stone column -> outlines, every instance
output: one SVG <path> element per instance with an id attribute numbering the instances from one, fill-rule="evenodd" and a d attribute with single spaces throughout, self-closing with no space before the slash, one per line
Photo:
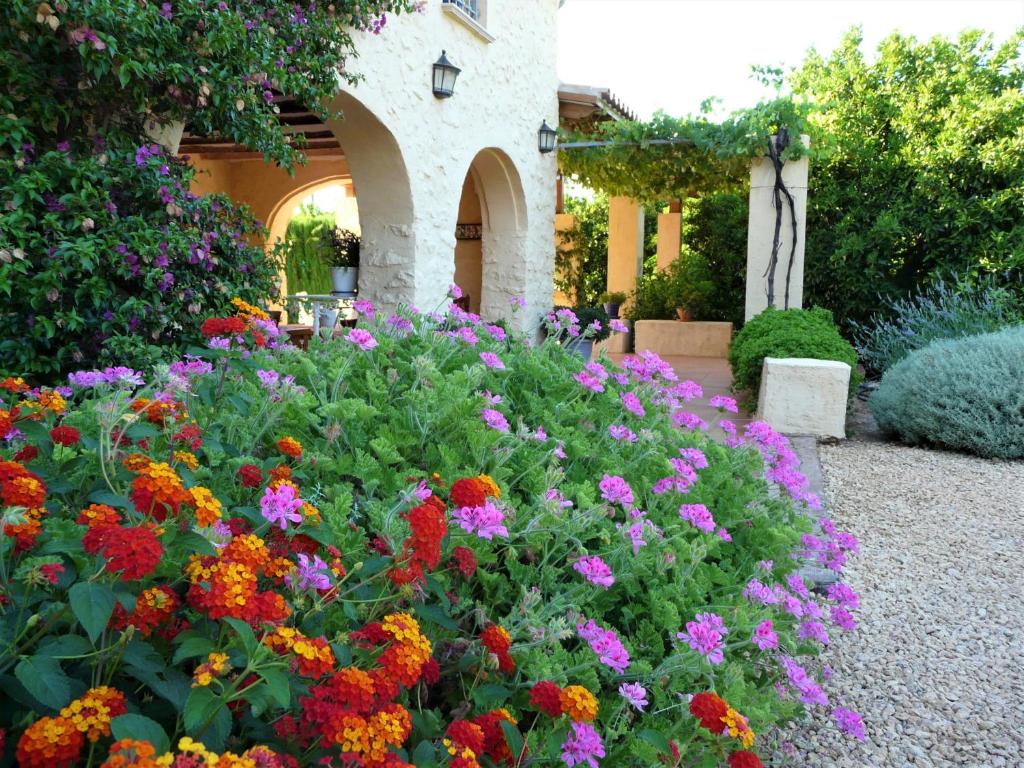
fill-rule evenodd
<path id="1" fill-rule="evenodd" d="M 773 194 L 775 179 L 774 167 L 768 157 L 754 159 L 751 166 L 751 185 L 749 203 L 745 319 L 749 320 L 767 307 L 767 270 L 771 256 L 776 214 Z M 794 199 L 797 240 L 789 284 L 789 308 L 802 308 L 802 300 L 809 159 L 805 156 L 798 160 L 785 162 L 781 177 Z M 783 195 L 781 240 L 774 280 L 774 307 L 785 308 L 786 282 L 793 239 L 793 222 L 788 203 Z M 804 145 L 809 147 L 809 137 L 801 136 Z"/>
<path id="2" fill-rule="evenodd" d="M 642 206 L 630 198 L 621 196 L 609 198 L 608 255 L 607 291 L 623 291 L 628 294 L 634 290 L 638 277 L 642 274 L 644 235 L 644 212 Z"/>
<path id="3" fill-rule="evenodd" d="M 658 214 L 656 265 L 659 272 L 668 268 L 680 255 L 681 241 L 681 215 L 678 204 L 673 204 L 669 212 Z"/>

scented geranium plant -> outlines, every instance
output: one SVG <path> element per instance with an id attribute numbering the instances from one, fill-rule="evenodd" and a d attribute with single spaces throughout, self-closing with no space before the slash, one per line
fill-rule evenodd
<path id="1" fill-rule="evenodd" d="M 800 507 L 814 503 L 785 440 L 760 423 L 740 434 L 723 418 L 728 445 L 711 441 L 686 405 L 703 395 L 653 354 L 628 359 L 620 369 L 603 360 L 585 364 L 552 341 L 535 346 L 465 312 L 377 315 L 361 301 L 362 322 L 343 337 L 311 343 L 307 353 L 287 346 L 258 308 L 237 300 L 232 313 L 204 321 L 205 349 L 145 373 L 118 367 L 72 373 L 66 387 L 33 390 L 16 377 L 2 381 L 0 480 L 4 534 L 0 548 L 0 680 L 8 694 L 0 704 L 6 762 L 24 766 L 443 766 L 640 765 L 757 767 L 777 726 L 809 706 L 834 707 L 839 727 L 861 736 L 863 724 L 820 686 L 813 657 L 830 633 L 853 626 L 857 596 L 840 583 L 818 598 L 794 572 L 800 555 L 839 571 L 857 542 L 828 523 L 814 536 Z M 590 333 L 565 311 L 551 320 L 548 337 Z"/>

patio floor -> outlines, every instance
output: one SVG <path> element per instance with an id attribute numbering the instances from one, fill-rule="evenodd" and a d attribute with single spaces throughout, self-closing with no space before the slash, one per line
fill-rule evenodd
<path id="1" fill-rule="evenodd" d="M 704 392 L 703 400 L 693 402 L 688 409 L 710 424 L 715 425 L 724 417 L 735 423 L 739 432 L 749 423 L 754 420 L 752 415 L 742 410 L 737 414 L 721 413 L 707 404 L 708 399 L 717 394 L 732 396 L 732 373 L 727 360 L 723 358 L 680 356 L 661 356 L 671 365 L 681 380 L 692 380 L 701 386 Z M 718 439 L 723 439 L 724 433 L 713 425 L 710 434 Z M 626 354 L 609 354 L 610 358 L 618 364 Z"/>

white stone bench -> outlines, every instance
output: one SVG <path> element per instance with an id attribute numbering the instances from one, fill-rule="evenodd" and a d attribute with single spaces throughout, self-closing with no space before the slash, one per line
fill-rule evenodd
<path id="1" fill-rule="evenodd" d="M 634 347 L 637 351 L 650 350 L 661 356 L 685 356 L 723 358 L 727 357 L 732 337 L 733 325 L 727 322 L 695 321 L 683 322 L 671 320 L 637 320 L 634 326 Z"/>
<path id="2" fill-rule="evenodd" d="M 776 431 L 791 435 L 808 435 L 844 438 L 851 366 L 843 362 L 800 358 L 764 358 L 758 402 L 758 418 L 766 422 Z"/>

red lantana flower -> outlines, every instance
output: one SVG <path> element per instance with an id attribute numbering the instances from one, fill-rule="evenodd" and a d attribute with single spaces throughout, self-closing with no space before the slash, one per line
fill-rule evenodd
<path id="1" fill-rule="evenodd" d="M 487 490 L 476 477 L 456 480 L 452 485 L 449 496 L 451 503 L 457 507 L 473 507 L 482 506 L 486 503 Z"/>
<path id="2" fill-rule="evenodd" d="M 464 578 L 468 579 L 472 577 L 477 567 L 477 560 L 474 552 L 470 549 L 464 546 L 456 546 L 452 552 L 452 558 L 456 563 L 457 568 Z"/>
<path id="3" fill-rule="evenodd" d="M 80 434 L 79 430 L 71 426 L 61 425 L 50 430 L 49 435 L 54 443 L 67 447 L 78 443 L 80 439 Z"/>
<path id="4" fill-rule="evenodd" d="M 542 712 L 550 717 L 555 718 L 562 714 L 561 689 L 558 685 L 550 681 L 540 681 L 531 688 L 529 698 L 529 703 Z"/>
<path id="5" fill-rule="evenodd" d="M 123 527 L 116 525 L 101 525 L 90 528 L 83 537 L 83 546 L 88 553 L 101 555 L 107 560 L 105 570 L 112 573 L 120 571 L 122 581 L 140 580 L 152 573 L 162 558 L 163 548 L 155 532 L 155 526 L 148 524 L 135 527 Z"/>
<path id="6" fill-rule="evenodd" d="M 201 326 L 201 333 L 207 338 L 220 337 L 238 335 L 244 333 L 246 325 L 244 320 L 238 317 L 216 318 L 208 318 Z"/>
<path id="7" fill-rule="evenodd" d="M 690 712 L 699 720 L 701 726 L 717 735 L 722 733 L 724 727 L 723 722 L 728 710 L 728 706 L 726 702 L 714 693 L 708 692 L 703 692 L 695 695 L 691 701 L 689 707 Z"/>
<path id="8" fill-rule="evenodd" d="M 730 754 L 727 761 L 730 768 L 764 768 L 763 763 L 755 753 L 748 751 L 738 751 Z"/>
<path id="9" fill-rule="evenodd" d="M 481 755 L 484 750 L 484 730 L 478 725 L 465 720 L 455 720 L 449 725 L 445 735 L 454 743 L 469 749 L 477 755 Z"/>
<path id="10" fill-rule="evenodd" d="M 237 470 L 237 475 L 243 487 L 252 488 L 257 488 L 263 485 L 263 476 L 259 467 L 253 464 L 244 464 Z"/>
<path id="11" fill-rule="evenodd" d="M 14 454 L 14 460 L 23 463 L 27 463 L 35 459 L 38 455 L 38 448 L 33 445 L 25 445 Z"/>

